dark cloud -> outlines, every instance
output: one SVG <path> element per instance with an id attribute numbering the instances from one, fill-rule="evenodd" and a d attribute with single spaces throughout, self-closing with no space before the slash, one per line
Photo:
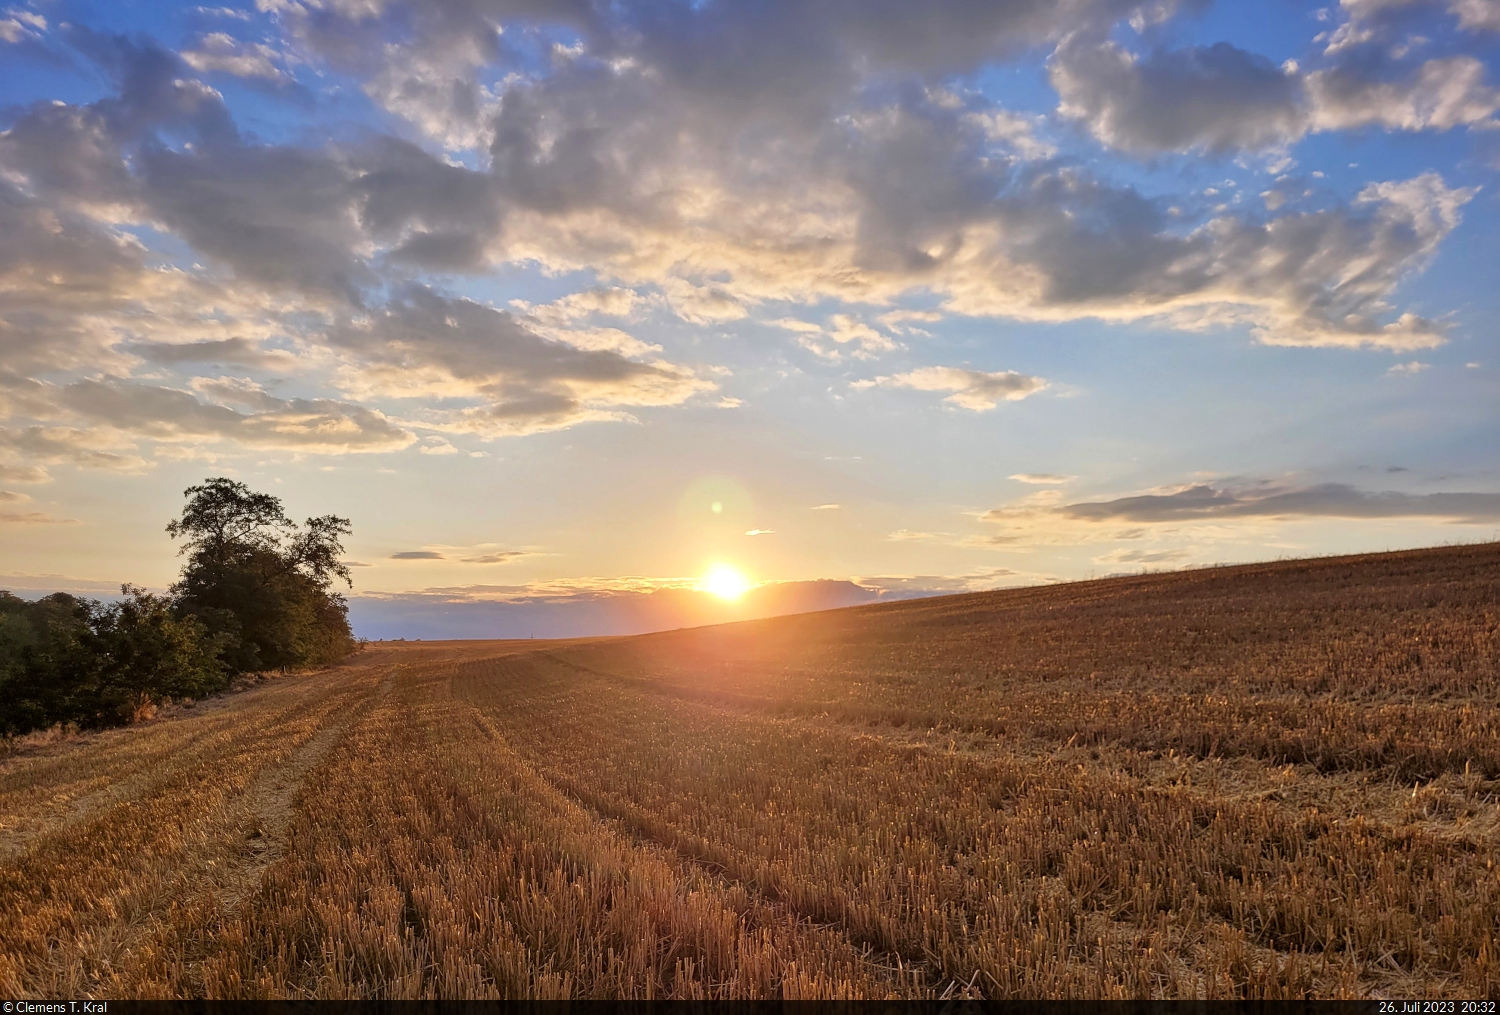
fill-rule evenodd
<path id="1" fill-rule="evenodd" d="M 1500 518 L 1500 494 L 1475 492 L 1419 494 L 1395 492 L 1365 492 L 1344 484 L 1328 483 L 1303 488 L 1237 492 L 1201 484 L 1171 494 L 1135 496 L 1102 502 L 1076 503 L 1057 509 L 1062 517 L 1089 522 L 1113 521 L 1155 523 L 1254 517 L 1322 517 L 1364 519 L 1419 517 L 1443 518 L 1468 523 L 1490 522 Z"/>
<path id="2" fill-rule="evenodd" d="M 1285 146 L 1309 132 L 1379 127 L 1392 130 L 1448 130 L 1460 126 L 1489 123 L 1500 106 L 1500 92 L 1486 84 L 1484 65 L 1472 56 L 1449 56 L 1420 62 L 1391 56 L 1391 47 L 1366 41 L 1362 35 L 1345 32 L 1354 41 L 1329 51 L 1317 65 L 1303 70 L 1294 62 L 1279 66 L 1227 43 L 1134 55 L 1116 43 L 1077 36 L 1059 46 L 1048 65 L 1051 79 L 1060 96 L 1060 112 L 1076 120 L 1101 141 L 1120 150 L 1146 154 L 1199 149 L 1220 153 Z"/>
<path id="3" fill-rule="evenodd" d="M 371 236 L 389 247 L 385 256 L 395 262 L 439 270 L 476 270 L 486 265 L 488 247 L 499 238 L 504 207 L 492 175 L 444 163 L 409 142 L 387 137 L 370 141 L 349 155 L 356 175 L 352 185 L 357 196 L 359 221 Z"/>
<path id="4" fill-rule="evenodd" d="M 202 363 L 278 369 L 286 369 L 295 364 L 295 357 L 279 350 L 267 350 L 243 338 L 237 338 L 180 343 L 151 342 L 123 346 L 123 350 L 154 363 L 169 364 Z"/>
<path id="5" fill-rule="evenodd" d="M 397 560 L 443 560 L 447 558 L 444 555 L 435 551 L 403 551 L 392 554 L 390 559 Z"/>
<path id="6" fill-rule="evenodd" d="M 68 42 L 97 66 L 112 81 L 116 94 L 94 104 L 91 109 L 102 117 L 113 136 L 122 141 L 137 139 L 157 130 L 177 131 L 197 142 L 229 143 L 238 139 L 238 132 L 219 94 L 193 78 L 191 71 L 177 55 L 150 38 L 101 33 L 75 23 L 64 30 Z"/>
<path id="7" fill-rule="evenodd" d="M 1059 95 L 1063 114 L 1082 121 L 1095 136 L 1114 147 L 1137 152 L 1177 151 L 1197 147 L 1219 152 L 1276 145 L 1300 134 L 1304 128 L 1300 80 L 1265 58 L 1225 43 L 1179 50 L 1160 50 L 1140 59 L 1113 42 L 1095 43 L 1077 36 L 1057 49 L 1049 64 L 1050 78 Z"/>
<path id="8" fill-rule="evenodd" d="M 690 92 L 712 115 L 758 119 L 770 111 L 783 121 L 821 117 L 866 80 L 912 75 L 928 81 L 970 72 L 982 65 L 1088 25 L 1106 25 L 1137 10 L 1139 0 L 938 0 L 915 7 L 900 0 L 769 0 L 755 4 L 668 2 L 604 4 L 577 0 L 402 0 L 378 5 L 277 4 L 278 16 L 295 44 L 361 79 L 371 97 L 448 144 L 471 145 L 492 105 L 480 83 L 480 70 L 510 57 L 514 63 L 564 60 L 546 49 L 562 35 L 580 38 L 586 50 L 613 65 L 638 65 L 662 83 L 662 96 Z M 516 60 L 506 46 L 531 47 L 530 61 Z M 1163 18 L 1179 5 L 1168 1 L 1152 7 Z"/>
<path id="9" fill-rule="evenodd" d="M 676 405 L 694 394 L 714 387 L 689 371 L 663 362 L 642 363 L 609 350 L 585 349 L 543 337 L 523 326 L 511 314 L 465 299 L 449 298 L 422 287 L 411 287 L 401 299 L 363 317 L 342 323 L 328 333 L 331 341 L 356 359 L 351 371 L 352 385 L 392 397 L 463 398 L 482 403 L 447 418 L 449 426 L 481 433 L 522 433 L 561 427 L 592 418 L 599 418 L 616 406 Z"/>
<path id="10" fill-rule="evenodd" d="M 227 143 L 181 152 L 158 146 L 145 146 L 139 156 L 141 192 L 152 214 L 205 254 L 231 267 L 240 276 L 271 287 L 297 290 L 359 304 L 361 287 L 372 284 L 377 276 L 353 252 L 363 241 L 356 221 L 352 176 L 348 167 L 324 153 L 283 146 L 262 146 Z"/>
<path id="11" fill-rule="evenodd" d="M 462 562 L 469 563 L 482 564 L 505 563 L 528 555 L 523 551 L 501 551 L 503 552 L 488 553 L 475 556 L 462 558 Z"/>

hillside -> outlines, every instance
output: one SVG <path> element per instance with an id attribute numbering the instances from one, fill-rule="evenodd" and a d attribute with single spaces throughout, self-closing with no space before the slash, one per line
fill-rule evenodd
<path id="1" fill-rule="evenodd" d="M 186 708 L 139 727 L 16 747 L 0 767 L 0 990 L 5 996 L 420 997 L 1493 997 L 1500 993 L 1500 870 L 1500 543 L 1153 575 L 895 603 L 628 638 L 379 645 L 343 665 Z"/>

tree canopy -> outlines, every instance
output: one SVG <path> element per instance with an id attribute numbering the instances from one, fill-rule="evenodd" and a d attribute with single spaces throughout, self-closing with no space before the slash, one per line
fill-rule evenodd
<path id="1" fill-rule="evenodd" d="M 351 533 L 350 521 L 332 514 L 308 519 L 299 527 L 287 517 L 279 499 L 222 476 L 186 489 L 184 511 L 166 527 L 186 558 L 178 581 L 164 597 L 124 584 L 119 601 L 108 605 L 60 592 L 32 602 L 0 590 L 0 735 L 10 735 L 63 722 L 92 728 L 130 720 L 166 698 L 196 698 L 222 690 L 236 673 L 331 663 L 354 649 L 345 600 L 336 590 L 338 580 L 353 587 L 340 540 Z"/>
<path id="2" fill-rule="evenodd" d="M 345 601 L 332 587 L 338 578 L 353 587 L 348 568 L 340 559 L 343 552 L 341 537 L 351 533 L 350 521 L 332 514 L 308 519 L 300 529 L 285 513 L 278 498 L 251 491 L 245 484 L 225 478 L 214 478 L 184 491 L 188 501 L 181 516 L 167 525 L 168 535 L 183 540 L 179 552 L 187 557 L 179 582 L 172 589 L 179 613 L 197 618 L 209 631 L 226 638 L 225 660 L 232 671 L 244 671 L 325 663 L 341 657 L 353 648 Z"/>

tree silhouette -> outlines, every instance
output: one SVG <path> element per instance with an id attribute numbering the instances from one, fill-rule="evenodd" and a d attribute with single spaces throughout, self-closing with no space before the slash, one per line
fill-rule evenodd
<path id="1" fill-rule="evenodd" d="M 354 647 L 344 600 L 332 587 L 337 578 L 353 587 L 348 568 L 342 561 L 342 537 L 351 533 L 350 520 L 333 515 L 311 518 L 300 528 L 287 517 L 277 497 L 251 491 L 245 484 L 221 476 L 185 490 L 188 502 L 181 516 L 167 525 L 168 535 L 184 540 L 179 552 L 188 558 L 179 581 L 172 589 L 179 613 L 195 617 L 224 642 L 223 659 L 235 672 L 323 663 L 342 657 Z"/>

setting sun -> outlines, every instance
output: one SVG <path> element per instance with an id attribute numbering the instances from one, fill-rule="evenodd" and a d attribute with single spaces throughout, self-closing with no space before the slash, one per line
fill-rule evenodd
<path id="1" fill-rule="evenodd" d="M 727 601 L 737 601 L 749 589 L 749 584 L 742 574 L 733 567 L 721 563 L 710 568 L 702 580 L 701 589 Z"/>

